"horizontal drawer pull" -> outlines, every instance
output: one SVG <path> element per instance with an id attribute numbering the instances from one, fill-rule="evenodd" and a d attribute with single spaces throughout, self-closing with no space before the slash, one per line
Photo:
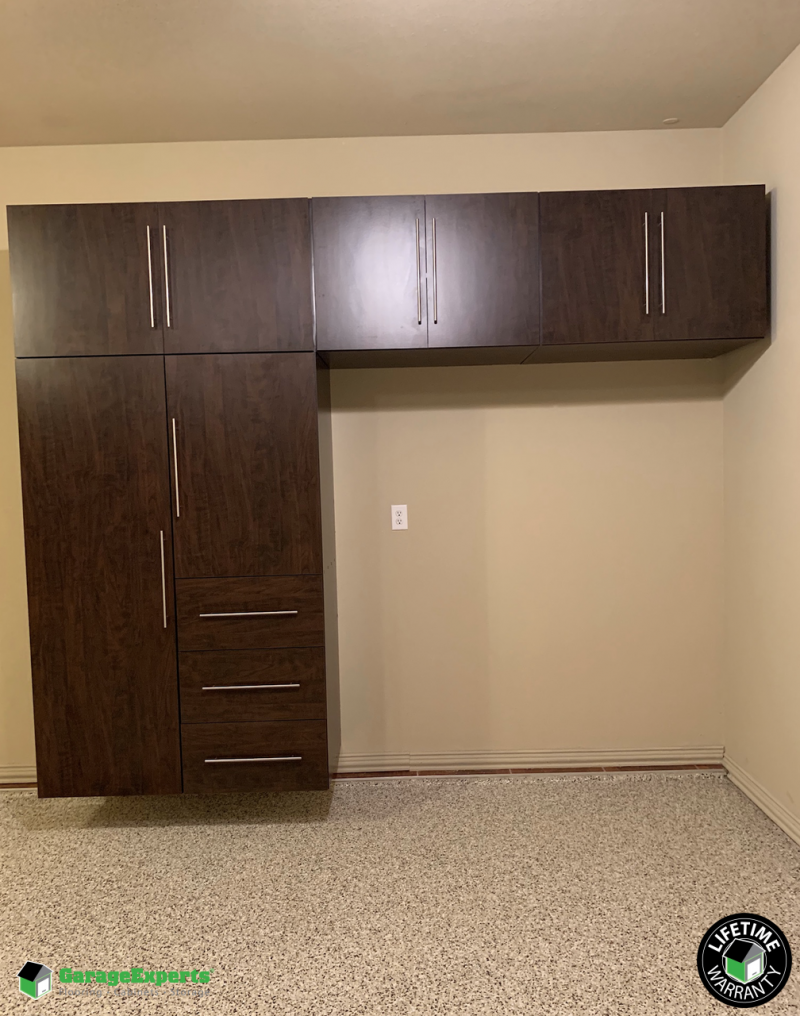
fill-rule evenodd
<path id="1" fill-rule="evenodd" d="M 298 755 L 284 755 L 286 756 L 263 757 L 244 757 L 222 758 L 209 758 L 204 760 L 205 763 L 237 763 L 268 762 L 301 761 L 304 756 Z"/>
<path id="2" fill-rule="evenodd" d="M 300 688 L 300 683 L 266 683 L 264 684 L 251 684 L 215 686 L 202 686 L 202 691 L 233 690 L 277 689 Z"/>
<path id="3" fill-rule="evenodd" d="M 277 611 L 261 611 L 239 612 L 205 613 L 201 613 L 198 617 L 203 618 L 238 617 L 265 616 L 294 616 L 298 614 L 298 610 L 281 610 Z"/>

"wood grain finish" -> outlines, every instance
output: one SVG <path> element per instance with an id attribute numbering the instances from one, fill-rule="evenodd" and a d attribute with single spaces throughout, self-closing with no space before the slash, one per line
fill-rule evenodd
<path id="1" fill-rule="evenodd" d="M 650 190 L 542 193 L 540 197 L 542 279 L 542 345 L 564 345 L 652 341 L 655 337 L 654 324 L 657 308 L 657 280 Z M 646 305 L 645 218 L 648 214 L 650 314 Z"/>
<path id="2" fill-rule="evenodd" d="M 764 186 L 670 189 L 654 193 L 654 226 L 658 231 L 655 239 L 659 255 L 658 298 L 656 308 L 656 338 L 660 340 L 743 339 L 765 336 L 768 324 L 767 283 L 767 211 Z M 661 314 L 660 245 L 660 214 L 664 211 L 665 265 L 665 313 Z"/>
<path id="3" fill-rule="evenodd" d="M 203 793 L 245 791 L 327 790 L 329 785 L 326 730 L 325 721 L 287 721 L 273 722 L 190 724 L 182 726 L 182 742 L 184 789 L 186 793 Z M 226 762 L 208 763 L 205 759 L 279 758 L 283 756 L 301 756 L 296 761 Z"/>
<path id="4" fill-rule="evenodd" d="M 36 740 L 39 796 L 64 796 L 177 793 L 181 788 L 167 446 L 163 361 L 161 356 L 17 360 L 17 373 Z M 168 627 L 163 626 L 162 581 L 159 533 L 164 530 Z"/>
<path id="5" fill-rule="evenodd" d="M 534 193 L 435 196 L 426 198 L 428 346 L 435 347 L 531 346 L 539 343 L 539 272 L 538 195 Z"/>
<path id="6" fill-rule="evenodd" d="M 166 352 L 182 353 L 281 350 L 313 350 L 313 326 L 310 223 L 307 199 L 188 202 L 161 205 L 162 223 L 166 227 L 169 273 L 170 319 L 164 330 Z"/>
<path id="7" fill-rule="evenodd" d="M 321 572 L 321 551 L 315 355 L 311 353 L 217 354 L 166 357 L 169 415 L 176 425 L 180 517 L 174 519 L 176 572 L 179 577 L 287 574 L 316 574 Z"/>
<path id="8" fill-rule="evenodd" d="M 348 197 L 344 198 L 320 198 L 312 200 L 315 287 L 318 350 L 425 347 L 427 341 L 424 249 L 425 217 L 424 199 L 420 197 Z M 417 223 L 419 227 L 419 248 L 417 244 Z"/>
<path id="9" fill-rule="evenodd" d="M 181 718 L 183 723 L 269 720 L 326 719 L 325 652 L 320 648 L 180 653 L 179 660 Z M 248 685 L 258 685 L 258 688 L 241 688 Z"/>
<path id="10" fill-rule="evenodd" d="M 8 208 L 8 221 L 16 354 L 21 357 L 157 353 L 163 351 L 160 263 L 157 258 L 158 208 L 153 204 L 90 204 L 68 205 L 17 206 Z M 154 313 L 151 327 L 147 237 L 147 226 L 151 226 Z"/>
<path id="11" fill-rule="evenodd" d="M 323 585 L 321 576 L 282 576 L 215 579 L 178 579 L 177 584 L 177 599 L 179 646 L 182 651 L 324 646 Z M 262 612 L 297 611 L 290 615 L 201 618 L 201 614 Z"/>

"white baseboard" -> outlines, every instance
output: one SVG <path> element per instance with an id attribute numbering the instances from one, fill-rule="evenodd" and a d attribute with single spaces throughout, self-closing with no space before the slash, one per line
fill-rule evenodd
<path id="1" fill-rule="evenodd" d="M 726 754 L 723 761 L 731 781 L 758 807 L 788 835 L 791 839 L 800 845 L 800 818 L 774 797 L 767 789 L 730 757 Z"/>
<path id="2" fill-rule="evenodd" d="M 625 749 L 585 749 L 538 751 L 476 751 L 409 754 L 340 754 L 337 773 L 453 769 L 557 768 L 576 766 L 598 767 L 623 765 L 646 766 L 667 765 L 722 764 L 724 751 L 721 745 L 692 747 Z"/>
<path id="3" fill-rule="evenodd" d="M 16 766 L 0 765 L 0 784 L 9 783 L 36 783 L 37 778 L 35 766 Z"/>

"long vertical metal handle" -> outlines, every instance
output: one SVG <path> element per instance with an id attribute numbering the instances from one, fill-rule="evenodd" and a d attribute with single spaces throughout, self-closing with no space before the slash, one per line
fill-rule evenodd
<path id="1" fill-rule="evenodd" d="M 645 271 L 645 311 L 646 315 L 650 316 L 650 290 L 649 267 L 649 215 L 646 211 L 644 214 L 644 249 Z"/>
<path id="2" fill-rule="evenodd" d="M 165 297 L 166 322 L 167 328 L 172 328 L 171 302 L 169 280 L 169 268 L 168 247 L 167 228 L 165 224 L 162 227 L 163 251 L 164 271 Z"/>
<path id="3" fill-rule="evenodd" d="M 660 235 L 661 257 L 661 313 L 666 314 L 665 270 L 665 213 L 662 211 L 660 215 Z"/>
<path id="4" fill-rule="evenodd" d="M 167 627 L 167 609 L 166 586 L 165 563 L 165 548 L 164 533 L 162 529 L 160 533 L 161 574 L 162 586 L 162 596 L 163 626 L 165 630 Z"/>
<path id="5" fill-rule="evenodd" d="M 176 429 L 176 421 L 173 416 L 172 422 L 173 457 L 174 463 L 175 496 L 176 510 L 176 517 L 180 518 L 179 474 L 178 471 L 178 455 Z"/>
<path id="6" fill-rule="evenodd" d="M 436 218 L 432 217 L 432 259 L 433 281 L 433 308 L 434 324 L 438 324 L 438 289 L 437 266 L 437 246 L 436 223 Z"/>
<path id="7" fill-rule="evenodd" d="M 154 292 L 153 285 L 152 257 L 151 242 L 151 230 L 148 224 L 146 228 L 147 242 L 148 278 L 149 282 L 149 298 L 150 324 L 151 330 L 155 328 Z"/>
<path id="8" fill-rule="evenodd" d="M 416 219 L 416 259 L 417 281 L 417 305 L 418 325 L 422 323 L 421 281 L 421 267 L 420 244 L 420 221 L 418 217 Z"/>

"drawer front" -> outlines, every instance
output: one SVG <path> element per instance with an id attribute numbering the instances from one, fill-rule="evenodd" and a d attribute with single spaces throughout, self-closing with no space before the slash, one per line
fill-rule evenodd
<path id="1" fill-rule="evenodd" d="M 180 651 L 322 646 L 324 642 L 323 589 L 321 576 L 286 576 L 278 577 L 218 578 L 208 579 L 181 579 L 177 581 L 178 644 Z"/>
<path id="2" fill-rule="evenodd" d="M 183 783 L 185 793 L 201 793 L 251 791 L 324 790 L 328 788 L 327 734 L 325 721 L 305 721 L 190 724 L 182 726 Z"/>
<path id="3" fill-rule="evenodd" d="M 188 652 L 179 654 L 181 719 L 183 723 L 254 721 L 261 720 L 281 720 L 326 719 L 325 657 L 323 648 Z"/>

